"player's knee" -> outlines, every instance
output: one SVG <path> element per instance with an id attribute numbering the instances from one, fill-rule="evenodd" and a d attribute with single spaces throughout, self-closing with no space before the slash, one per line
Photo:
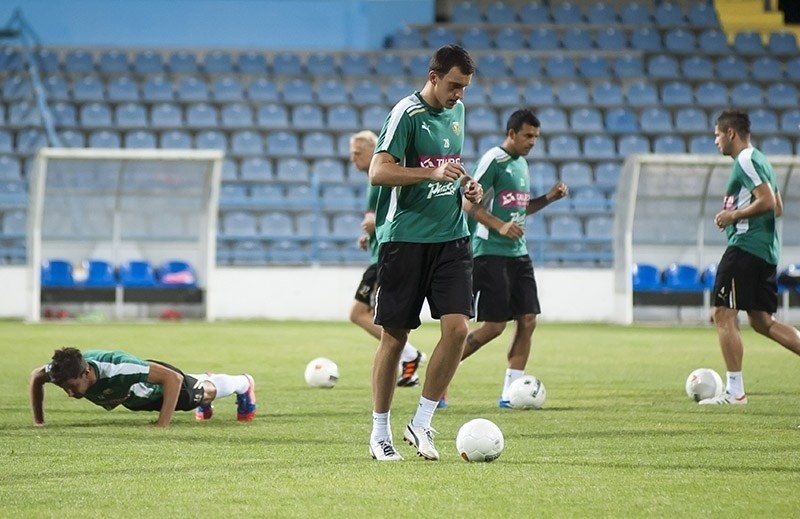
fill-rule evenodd
<path id="1" fill-rule="evenodd" d="M 765 312 L 748 312 L 748 320 L 751 327 L 758 333 L 764 335 L 768 335 L 770 327 L 771 327 L 774 321 L 771 315 L 770 315 Z"/>
<path id="2" fill-rule="evenodd" d="M 518 326 L 532 334 L 535 329 L 537 324 L 537 318 L 536 314 L 526 314 L 517 319 Z"/>
<path id="3" fill-rule="evenodd" d="M 506 327 L 506 322 L 485 322 L 482 326 L 486 333 L 488 340 L 492 340 L 500 336 L 504 331 Z"/>
<path id="4" fill-rule="evenodd" d="M 215 385 L 210 380 L 206 380 L 201 383 L 203 388 L 203 399 L 202 404 L 206 405 L 212 402 L 216 398 L 217 394 L 217 389 Z"/>

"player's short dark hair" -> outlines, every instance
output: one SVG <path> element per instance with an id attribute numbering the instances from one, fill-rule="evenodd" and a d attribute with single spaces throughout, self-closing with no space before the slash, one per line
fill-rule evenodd
<path id="1" fill-rule="evenodd" d="M 536 128 L 540 128 L 540 121 L 536 115 L 534 114 L 532 110 L 526 108 L 524 109 L 519 109 L 513 112 L 509 117 L 506 126 L 506 133 L 512 130 L 516 132 L 519 132 L 524 124 L 528 124 Z"/>
<path id="2" fill-rule="evenodd" d="M 76 348 L 67 347 L 55 351 L 50 364 L 49 376 L 51 381 L 57 385 L 60 385 L 70 379 L 79 377 L 85 371 L 87 364 L 80 351 Z"/>
<path id="3" fill-rule="evenodd" d="M 473 60 L 467 51 L 459 45 L 455 44 L 449 44 L 439 48 L 429 62 L 429 70 L 434 71 L 437 75 L 442 76 L 446 74 L 454 67 L 458 67 L 463 74 L 470 75 L 475 73 L 475 65 Z"/>
<path id="4" fill-rule="evenodd" d="M 723 111 L 718 117 L 716 121 L 717 128 L 722 131 L 726 131 L 729 129 L 734 129 L 736 133 L 746 137 L 750 134 L 751 124 L 748 113 L 744 111 L 735 109 L 729 109 Z"/>

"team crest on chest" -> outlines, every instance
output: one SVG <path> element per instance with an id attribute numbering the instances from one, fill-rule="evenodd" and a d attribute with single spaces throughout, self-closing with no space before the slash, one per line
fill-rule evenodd
<path id="1" fill-rule="evenodd" d="M 461 131 L 461 127 L 459 122 L 454 120 L 451 124 L 451 126 L 452 130 L 456 136 L 460 135 Z"/>

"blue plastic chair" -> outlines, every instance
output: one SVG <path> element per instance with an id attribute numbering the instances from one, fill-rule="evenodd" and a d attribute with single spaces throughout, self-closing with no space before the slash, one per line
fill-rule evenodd
<path id="1" fill-rule="evenodd" d="M 260 53 L 256 51 L 246 51 L 238 56 L 237 61 L 237 67 L 240 74 L 250 74 L 255 75 L 267 73 L 267 65 L 265 57 Z"/>
<path id="2" fill-rule="evenodd" d="M 69 261 L 60 259 L 51 259 L 42 261 L 41 270 L 41 287 L 71 287 L 76 285 L 73 277 L 73 269 L 72 265 Z"/>
<path id="3" fill-rule="evenodd" d="M 155 272 L 151 264 L 145 260 L 127 260 L 120 265 L 119 270 L 119 283 L 124 288 L 140 288 L 155 287 L 157 284 L 155 276 Z"/>
<path id="4" fill-rule="evenodd" d="M 160 265 L 157 270 L 158 284 L 163 287 L 197 287 L 197 276 L 194 268 L 188 262 L 180 260 L 169 260 Z"/>
<path id="5" fill-rule="evenodd" d="M 97 259 L 83 259 L 82 266 L 87 276 L 85 280 L 79 284 L 88 287 L 114 287 L 117 283 L 116 274 L 113 265 L 108 261 Z"/>
<path id="6" fill-rule="evenodd" d="M 646 263 L 634 263 L 632 267 L 632 285 L 633 291 L 658 291 L 664 288 L 661 279 L 659 269 L 654 265 Z"/>
<path id="7" fill-rule="evenodd" d="M 672 263 L 663 271 L 664 283 L 665 288 L 672 290 L 683 291 L 702 291 L 704 287 L 700 280 L 700 274 L 696 266 L 682 263 Z"/>

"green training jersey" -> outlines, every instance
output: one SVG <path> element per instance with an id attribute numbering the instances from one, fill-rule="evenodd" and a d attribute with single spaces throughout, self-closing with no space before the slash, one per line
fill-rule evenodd
<path id="1" fill-rule="evenodd" d="M 122 351 L 88 350 L 81 353 L 83 357 L 94 371 L 97 379 L 95 384 L 88 389 L 84 396 L 89 401 L 108 410 L 112 410 L 119 405 L 135 410 L 150 402 L 161 400 L 164 388 L 160 385 L 147 382 L 150 370 L 149 363 L 130 354 Z M 50 363 L 45 368 L 49 374 Z"/>
<path id="2" fill-rule="evenodd" d="M 486 152 L 479 161 L 475 171 L 475 178 L 481 185 L 488 200 L 487 210 L 494 216 L 505 222 L 514 222 L 524 229 L 526 221 L 528 200 L 530 200 L 530 180 L 527 161 L 522 156 L 511 156 L 501 147 L 497 146 Z M 528 255 L 525 236 L 516 239 L 510 239 L 477 222 L 473 237 L 473 257 L 489 255 L 512 257 Z"/>
<path id="3" fill-rule="evenodd" d="M 378 260 L 381 225 L 385 219 L 386 212 L 388 208 L 388 203 L 389 190 L 381 190 L 379 186 L 375 186 L 369 185 L 367 193 L 367 212 L 373 212 L 375 215 L 375 234 L 369 237 L 370 265 L 376 264 Z"/>
<path id="4" fill-rule="evenodd" d="M 774 170 L 762 152 L 752 146 L 741 151 L 735 160 L 732 172 L 728 180 L 723 206 L 725 210 L 742 209 L 748 207 L 755 199 L 751 192 L 763 183 L 767 183 L 777 195 L 778 190 Z M 729 246 L 736 246 L 774 265 L 778 264 L 780 253 L 780 242 L 776 227 L 776 216 L 773 210 L 752 218 L 739 220 L 725 228 Z"/>
<path id="5" fill-rule="evenodd" d="M 378 140 L 375 153 L 388 152 L 404 167 L 425 167 L 434 168 L 448 162 L 460 163 L 464 136 L 464 105 L 459 101 L 450 109 L 436 109 L 427 104 L 417 92 L 397 102 L 387 117 Z M 381 186 L 381 192 L 388 191 L 387 206 L 379 237 L 381 242 L 442 243 L 469 236 L 465 215 L 462 211 L 460 181 L 442 182 L 424 180 L 412 185 L 391 187 Z"/>

